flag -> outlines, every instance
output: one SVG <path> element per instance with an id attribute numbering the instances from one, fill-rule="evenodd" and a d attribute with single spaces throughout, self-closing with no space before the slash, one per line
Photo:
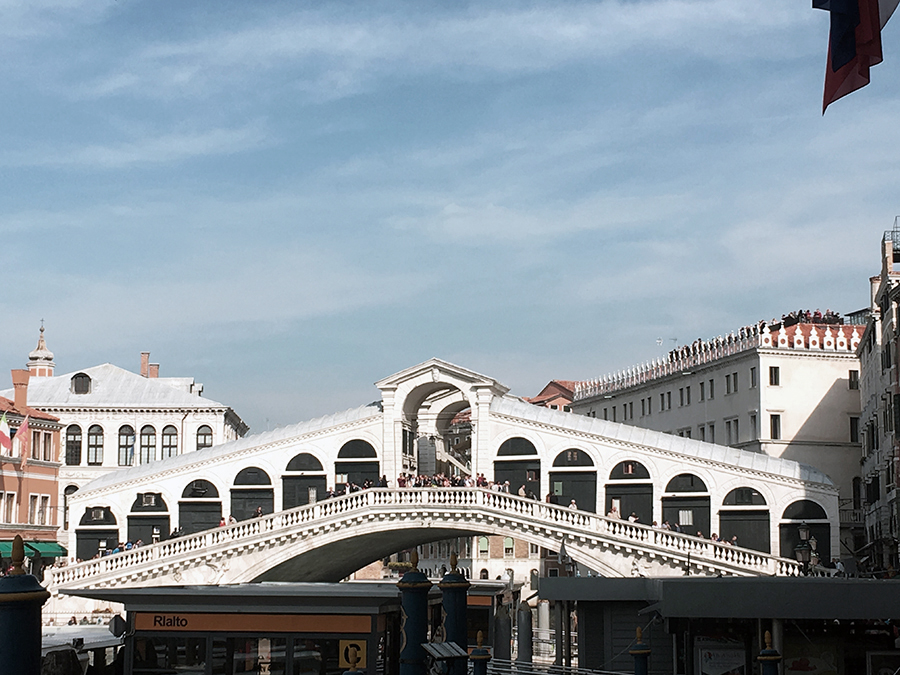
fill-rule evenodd
<path id="1" fill-rule="evenodd" d="M 12 452 L 12 440 L 10 434 L 10 430 L 8 422 L 6 418 L 6 412 L 4 411 L 0 420 L 0 446 Z"/>
<path id="2" fill-rule="evenodd" d="M 28 417 L 27 415 L 17 430 L 14 439 L 16 440 L 20 440 L 19 449 L 21 460 L 20 465 L 24 468 L 27 462 L 27 450 L 26 445 L 27 445 L 29 426 L 28 421 Z"/>
<path id="3" fill-rule="evenodd" d="M 887 22 L 900 0 L 813 0 L 813 7 L 830 12 L 830 32 L 823 101 L 823 114 L 829 105 L 840 98 L 868 84 L 870 80 L 870 68 L 883 60 L 881 37 L 881 30 Z"/>

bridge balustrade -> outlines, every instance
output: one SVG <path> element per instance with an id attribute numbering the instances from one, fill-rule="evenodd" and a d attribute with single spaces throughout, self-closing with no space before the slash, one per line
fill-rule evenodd
<path id="1" fill-rule="evenodd" d="M 413 513 L 444 507 L 448 518 L 454 513 L 471 510 L 475 522 L 481 515 L 518 517 L 528 529 L 545 529 L 549 523 L 557 530 L 559 542 L 589 537 L 663 554 L 668 551 L 688 556 L 688 561 L 720 568 L 726 566 L 752 574 L 795 576 L 800 574 L 800 565 L 794 561 L 755 551 L 671 531 L 481 488 L 371 488 L 350 494 L 181 537 L 52 570 L 48 581 L 51 586 L 73 586 L 115 573 L 127 576 L 129 572 L 152 563 L 164 568 L 192 553 L 202 553 L 214 548 L 245 541 L 249 545 L 265 534 L 287 533 L 309 526 L 368 513 L 406 511 Z"/>

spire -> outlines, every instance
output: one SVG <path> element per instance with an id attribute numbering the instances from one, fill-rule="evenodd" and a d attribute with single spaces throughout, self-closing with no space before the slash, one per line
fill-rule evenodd
<path id="1" fill-rule="evenodd" d="M 45 377 L 53 376 L 55 365 L 53 361 L 54 355 L 47 347 L 44 338 L 43 319 L 36 349 L 30 352 L 27 365 L 32 377 Z"/>

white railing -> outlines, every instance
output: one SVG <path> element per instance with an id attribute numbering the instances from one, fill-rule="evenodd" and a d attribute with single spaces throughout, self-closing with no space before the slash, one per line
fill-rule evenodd
<path id="1" fill-rule="evenodd" d="M 377 512 L 399 515 L 429 516 L 438 519 L 461 513 L 475 522 L 482 516 L 504 516 L 509 523 L 514 516 L 517 520 L 514 530 L 545 530 L 550 523 L 560 538 L 588 536 L 617 544 L 625 544 L 656 553 L 670 553 L 675 558 L 737 573 L 790 576 L 799 574 L 800 564 L 776 556 L 683 534 L 485 489 L 472 488 L 372 488 L 347 495 L 196 533 L 52 570 L 48 580 L 49 587 L 78 586 L 103 577 L 128 575 L 151 566 L 163 569 L 184 563 L 185 558 L 202 557 L 212 549 L 235 548 L 269 537 L 273 538 Z"/>

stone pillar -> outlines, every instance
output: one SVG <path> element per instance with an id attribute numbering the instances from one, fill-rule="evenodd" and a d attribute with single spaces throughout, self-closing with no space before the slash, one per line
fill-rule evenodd
<path id="1" fill-rule="evenodd" d="M 468 652 L 467 617 L 467 591 L 470 586 L 468 581 L 459 571 L 457 567 L 458 559 L 456 552 L 452 552 L 450 557 L 451 569 L 442 579 L 438 585 L 442 592 L 443 621 L 446 641 L 456 643 L 463 651 Z M 465 675 L 468 666 L 463 658 L 451 660 L 449 668 L 449 675 Z"/>
<path id="2" fill-rule="evenodd" d="M 493 657 L 506 661 L 511 661 L 511 639 L 512 631 L 511 618 L 508 608 L 506 604 L 501 604 L 498 608 L 494 617 L 494 640 Z"/>
<path id="3" fill-rule="evenodd" d="M 531 664 L 533 661 L 533 618 L 531 609 L 527 603 L 523 601 L 519 606 L 517 612 L 517 662 Z"/>
<path id="4" fill-rule="evenodd" d="M 411 559 L 413 567 L 405 573 L 398 583 L 401 594 L 401 628 L 400 675 L 427 675 L 426 653 L 421 645 L 427 641 L 428 615 L 428 593 L 433 585 L 423 572 L 417 570 L 418 556 L 414 550 Z"/>
<path id="5" fill-rule="evenodd" d="M 766 647 L 760 653 L 757 659 L 760 663 L 761 675 L 778 675 L 779 665 L 782 659 L 780 653 L 772 647 L 772 636 L 770 632 L 766 630 L 765 635 L 765 641 Z"/>
<path id="6" fill-rule="evenodd" d="M 483 647 L 483 635 L 482 631 L 478 631 L 477 636 L 477 647 L 471 653 L 469 657 L 473 665 L 473 675 L 487 675 L 487 669 L 491 656 L 488 650 Z"/>
<path id="7" fill-rule="evenodd" d="M 24 557 L 24 544 L 21 536 L 16 535 L 12 549 L 12 562 L 13 570 L 9 576 L 0 578 L 0 673 L 22 675 L 41 675 L 41 607 L 50 596 L 49 592 L 40 585 L 35 577 L 24 573 L 23 569 Z"/>
<path id="8" fill-rule="evenodd" d="M 550 632 L 550 604 L 548 600 L 540 600 L 537 609 L 537 625 L 538 629 L 537 634 L 539 641 L 537 654 L 540 656 L 547 656 L 550 652 L 549 646 Z"/>
<path id="9" fill-rule="evenodd" d="M 633 656 L 634 662 L 634 675 L 648 675 L 649 669 L 649 661 L 650 649 L 648 645 L 643 642 L 642 635 L 642 628 L 636 627 L 636 641 L 634 647 L 628 651 Z"/>

